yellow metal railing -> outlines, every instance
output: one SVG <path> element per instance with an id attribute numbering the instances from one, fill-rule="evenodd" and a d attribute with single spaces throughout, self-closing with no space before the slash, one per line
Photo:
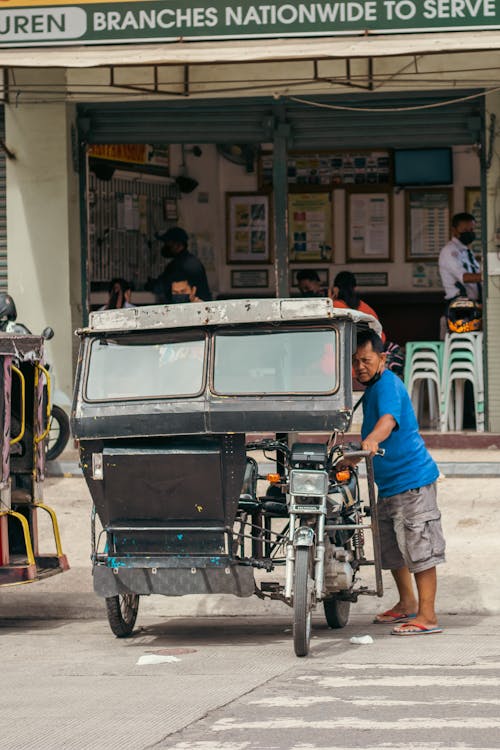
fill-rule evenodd
<path id="1" fill-rule="evenodd" d="M 23 373 L 16 366 L 12 365 L 11 368 L 14 373 L 16 373 L 20 380 L 21 390 L 21 408 L 20 412 L 21 418 L 21 425 L 19 434 L 15 437 L 10 440 L 10 444 L 12 445 L 21 441 L 24 436 L 26 423 L 25 418 L 26 405 L 25 392 L 25 379 Z"/>

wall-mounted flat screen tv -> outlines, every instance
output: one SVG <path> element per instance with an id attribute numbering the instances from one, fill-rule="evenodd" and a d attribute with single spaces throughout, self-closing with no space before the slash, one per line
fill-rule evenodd
<path id="1" fill-rule="evenodd" d="M 399 149 L 394 150 L 394 181 L 397 186 L 442 185 L 448 185 L 453 183 L 453 172 L 452 149 L 447 147 L 439 148 Z"/>

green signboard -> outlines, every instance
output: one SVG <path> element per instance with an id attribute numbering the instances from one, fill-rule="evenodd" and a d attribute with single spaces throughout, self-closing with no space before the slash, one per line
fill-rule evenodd
<path id="1" fill-rule="evenodd" d="M 292 37 L 433 32 L 500 28 L 500 0 L 340 0 L 332 2 L 275 2 L 268 0 L 261 4 L 248 0 L 232 3 L 225 0 L 137 0 L 110 2 L 79 2 L 73 5 L 64 2 L 44 0 L 3 0 L 0 12 L 0 46 L 11 46 L 89 44 L 237 39 L 271 37 Z"/>

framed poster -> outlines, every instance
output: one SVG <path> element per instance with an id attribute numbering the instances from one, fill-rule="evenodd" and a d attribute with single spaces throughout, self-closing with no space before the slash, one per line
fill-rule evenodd
<path id="1" fill-rule="evenodd" d="M 358 191 L 347 193 L 346 199 L 347 253 L 347 262 L 386 262 L 392 260 L 391 223 L 391 195 L 387 192 L 365 192 Z"/>
<path id="2" fill-rule="evenodd" d="M 438 258 L 441 248 L 449 241 L 452 210 L 452 188 L 411 188 L 406 191 L 406 260 L 433 258 Z"/>
<path id="3" fill-rule="evenodd" d="M 267 269 L 247 269 L 245 270 L 231 270 L 231 287 L 237 289 L 252 288 L 268 288 L 269 284 L 269 277 Z"/>
<path id="4" fill-rule="evenodd" d="M 296 193 L 288 195 L 289 239 L 289 261 L 303 263 L 333 260 L 333 230 L 332 197 L 330 193 Z"/>
<path id="5" fill-rule="evenodd" d="M 271 241 L 270 198 L 269 194 L 251 193 L 226 193 L 226 228 L 227 260 L 228 264 L 246 263 L 271 263 Z"/>
<path id="6" fill-rule="evenodd" d="M 476 239 L 471 246 L 472 250 L 475 255 L 482 255 L 482 216 L 481 193 L 480 187 L 464 187 L 464 204 L 466 212 L 474 216 L 476 224 L 475 227 Z"/>

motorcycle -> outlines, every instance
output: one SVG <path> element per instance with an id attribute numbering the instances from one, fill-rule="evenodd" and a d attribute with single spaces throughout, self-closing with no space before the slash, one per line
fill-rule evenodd
<path id="1" fill-rule="evenodd" d="M 46 443 L 46 460 L 54 460 L 63 452 L 70 438 L 71 433 L 68 414 L 63 407 L 70 411 L 71 403 L 68 397 L 60 390 L 53 388 L 52 393 L 51 421 L 50 428 Z M 0 293 L 0 332 L 15 334 L 31 334 L 31 332 L 24 324 L 17 322 L 17 311 L 13 298 L 5 293 Z M 52 328 L 46 327 L 42 333 L 42 337 L 46 340 L 53 338 L 54 332 Z M 46 365 L 47 369 L 50 370 L 50 365 Z"/>

